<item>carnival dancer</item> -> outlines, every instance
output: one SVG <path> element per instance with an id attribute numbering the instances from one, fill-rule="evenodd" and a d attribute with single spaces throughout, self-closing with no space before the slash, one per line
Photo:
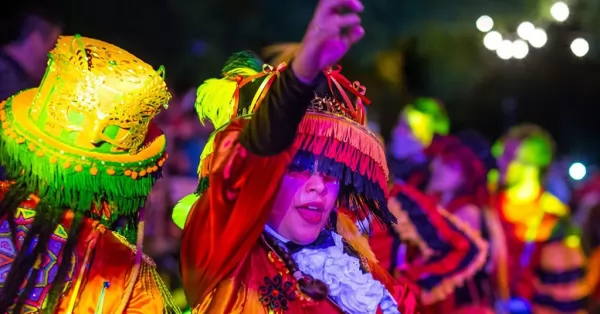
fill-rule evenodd
<path id="1" fill-rule="evenodd" d="M 435 138 L 446 135 L 449 131 L 450 122 L 442 103 L 432 98 L 420 97 L 404 107 L 398 118 L 398 122 L 392 131 L 391 140 L 388 146 L 388 152 L 387 161 L 394 181 L 400 181 L 415 188 L 419 191 L 424 192 L 430 175 L 429 171 L 430 157 L 427 150 Z M 393 273 L 402 262 L 402 254 L 405 248 L 395 232 L 374 226 L 370 238 L 370 244 L 381 265 Z"/>
<path id="2" fill-rule="evenodd" d="M 513 313 L 580 313 L 585 309 L 589 290 L 585 277 L 586 260 L 580 245 L 580 239 L 569 223 L 569 208 L 554 196 L 544 190 L 542 185 L 544 173 L 552 160 L 554 143 L 550 135 L 540 127 L 530 124 L 514 126 L 493 146 L 493 152 L 497 159 L 500 175 L 499 190 L 493 201 L 494 207 L 498 210 L 504 230 L 508 250 L 507 259 L 498 264 L 498 276 L 499 294 L 503 301 L 500 309 Z"/>
<path id="3" fill-rule="evenodd" d="M 490 198 L 487 188 L 487 168 L 481 159 L 457 137 L 449 136 L 437 138 L 432 147 L 432 155 L 435 156 L 431 164 L 431 177 L 427 189 L 427 194 L 435 199 L 447 211 L 468 224 L 472 229 L 477 231 L 483 238 L 489 241 L 493 233 L 490 227 L 490 216 L 485 213 L 489 208 Z M 493 289 L 489 274 L 491 267 L 487 267 L 477 272 L 474 277 L 466 281 L 464 285 L 456 289 L 453 296 L 435 304 L 428 308 L 429 312 L 434 313 L 491 313 L 493 308 Z M 488 266 L 493 266 L 493 261 L 489 260 Z M 497 255 L 490 254 L 489 259 Z M 487 151 L 490 152 L 489 145 Z"/>
<path id="4" fill-rule="evenodd" d="M 413 186 L 422 191 L 425 190 L 429 181 L 429 165 L 432 158 L 428 152 L 428 149 L 436 138 L 447 135 L 450 128 L 450 121 L 443 104 L 437 99 L 425 97 L 421 97 L 414 100 L 412 103 L 405 106 L 399 116 L 398 122 L 392 131 L 390 143 L 388 147 L 388 162 L 395 179 L 401 179 L 407 184 Z"/>
<path id="5" fill-rule="evenodd" d="M 2 264 L 0 279 L 0 313 L 179 313 L 156 271 L 154 263 L 141 252 L 145 200 L 159 175 L 165 158 L 165 136 L 152 122 L 153 117 L 165 107 L 170 97 L 164 81 L 164 69 L 155 70 L 141 60 L 120 48 L 98 40 L 76 36 L 60 37 L 51 53 L 47 70 L 40 87 L 23 91 L 0 104 L 0 160 L 11 180 L 0 183 L 1 202 L 0 253 Z"/>
<path id="6" fill-rule="evenodd" d="M 340 67 L 332 67 L 364 34 L 358 14 L 364 9 L 358 0 L 321 0 L 318 5 L 301 46 L 289 69 L 283 65 L 273 68 L 265 65 L 248 53 L 239 53 L 232 57 L 223 70 L 223 78 L 208 80 L 199 88 L 197 103 L 200 117 L 210 119 L 217 129 L 201 160 L 201 195 L 191 195 L 179 205 L 192 205 L 183 232 L 181 255 L 181 271 L 187 298 L 195 313 L 415 313 L 416 303 L 407 287 L 396 283 L 374 260 L 363 237 L 354 237 L 356 227 L 346 216 L 337 212 L 336 208 L 344 207 L 354 211 L 371 211 L 376 218 L 387 222 L 393 220 L 386 206 L 387 171 L 383 146 L 363 125 L 364 107 L 369 101 L 364 95 L 365 88 L 349 81 L 339 73 Z"/>
<path id="7" fill-rule="evenodd" d="M 434 139 L 445 136 L 449 130 L 449 120 L 441 103 L 431 98 L 418 98 L 412 104 L 405 107 L 400 115 L 398 124 L 393 131 L 392 140 L 390 144 L 388 160 L 393 179 L 393 183 L 390 190 L 390 209 L 400 222 L 389 229 L 373 223 L 369 243 L 379 262 L 399 279 L 415 284 L 419 292 L 419 300 L 426 306 L 446 299 L 457 288 L 484 266 L 487 254 L 487 243 L 468 225 L 439 206 L 435 200 L 424 193 L 429 181 L 430 147 Z"/>

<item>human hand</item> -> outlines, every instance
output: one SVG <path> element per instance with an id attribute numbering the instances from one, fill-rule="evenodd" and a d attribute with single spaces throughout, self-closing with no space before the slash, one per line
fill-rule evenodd
<path id="1" fill-rule="evenodd" d="M 359 0 L 320 0 L 316 10 L 305 34 L 300 48 L 292 65 L 292 68 L 297 78 L 306 83 L 312 82 L 318 75 L 323 70 L 330 66 L 334 65 L 349 51 L 350 47 L 361 39 L 364 34 L 364 30 L 361 25 L 361 21 L 358 14 L 363 11 L 364 7 Z"/>

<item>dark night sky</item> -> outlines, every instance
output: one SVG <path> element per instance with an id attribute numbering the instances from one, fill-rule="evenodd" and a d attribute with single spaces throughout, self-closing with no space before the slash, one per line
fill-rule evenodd
<path id="1" fill-rule="evenodd" d="M 597 147 L 595 137 L 600 131 L 595 108 L 600 95 L 600 63 L 592 40 L 590 56 L 580 59 L 573 56 L 567 45 L 574 34 L 583 34 L 584 6 L 587 0 L 577 0 L 581 3 L 574 11 L 572 22 L 548 29 L 549 41 L 543 49 L 532 51 L 525 60 L 502 61 L 481 46 L 481 34 L 475 29 L 474 22 L 482 13 L 497 16 L 501 27 L 523 21 L 525 17 L 537 14 L 538 6 L 546 5 L 550 0 L 523 1 L 519 0 L 456 1 L 438 0 L 411 1 L 407 0 L 365 0 L 366 10 L 363 20 L 368 36 L 352 52 L 343 65 L 353 77 L 368 85 L 368 95 L 376 102 L 372 110 L 380 113 L 383 131 L 388 130 L 402 104 L 412 95 L 440 96 L 445 101 L 453 122 L 453 129 L 476 128 L 492 139 L 501 134 L 508 121 L 502 104 L 511 99 L 515 105 L 514 120 L 540 123 L 556 137 L 560 153 L 577 154 L 600 162 L 600 151 Z M 242 49 L 257 49 L 264 43 L 299 40 L 312 12 L 316 0 L 265 0 L 259 1 L 225 0 L 107 0 L 100 2 L 63 0 L 67 25 L 66 33 L 77 33 L 115 43 L 154 65 L 164 64 L 167 68 L 167 77 L 172 85 L 197 84 L 207 77 L 217 75 L 220 65 L 230 53 Z M 408 94 L 387 88 L 378 78 L 373 65 L 377 51 L 395 49 L 397 40 L 412 38 L 417 46 L 405 51 L 405 71 Z"/>

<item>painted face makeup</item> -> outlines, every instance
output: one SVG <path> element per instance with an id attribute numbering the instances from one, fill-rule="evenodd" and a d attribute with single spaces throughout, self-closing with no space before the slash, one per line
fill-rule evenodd
<path id="1" fill-rule="evenodd" d="M 275 198 L 271 215 L 268 221 L 269 225 L 282 236 L 298 244 L 308 244 L 315 241 L 321 231 L 327 223 L 331 212 L 335 206 L 340 187 L 338 179 L 319 171 L 318 160 L 297 158 L 289 167 L 281 182 L 278 192 Z"/>

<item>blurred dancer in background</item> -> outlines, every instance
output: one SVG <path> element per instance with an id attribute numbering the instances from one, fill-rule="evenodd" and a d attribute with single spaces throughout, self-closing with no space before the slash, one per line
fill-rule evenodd
<path id="1" fill-rule="evenodd" d="M 600 216 L 600 175 L 596 174 L 575 191 L 574 196 L 574 206 L 577 210 L 575 214 L 575 221 L 577 225 L 582 231 L 582 245 L 588 258 L 588 272 L 586 278 L 591 291 L 589 306 L 590 313 L 600 313 Z"/>
<path id="2" fill-rule="evenodd" d="M 24 1 L 18 4 L 13 4 L 11 9 L 3 8 L 0 37 L 0 101 L 5 99 L 20 91 L 38 86 L 44 74 L 48 60 L 48 53 L 54 46 L 58 37 L 62 31 L 62 22 L 57 7 L 45 5 Z"/>
<path id="3" fill-rule="evenodd" d="M 394 181 L 398 180 L 415 187 L 421 191 L 425 190 L 430 175 L 429 170 L 430 159 L 426 151 L 436 136 L 445 135 L 449 132 L 450 122 L 446 112 L 441 103 L 431 98 L 418 98 L 411 104 L 407 105 L 399 115 L 398 123 L 392 132 L 391 140 L 388 144 L 388 153 L 387 162 Z M 399 264 L 398 259 L 403 259 L 403 255 L 400 240 L 394 231 L 374 225 L 370 238 L 370 244 L 381 265 L 393 273 Z"/>
<path id="4" fill-rule="evenodd" d="M 450 213 L 453 214 L 479 233 L 485 240 L 490 241 L 489 216 L 484 213 L 489 209 L 490 198 L 487 188 L 487 168 L 480 158 L 458 138 L 446 136 L 436 138 L 431 148 L 434 158 L 431 164 L 431 177 L 427 189 L 427 193 L 436 199 L 439 204 Z M 448 297 L 444 301 L 432 306 L 427 310 L 433 313 L 490 313 L 493 308 L 493 289 L 490 279 L 489 266 L 477 272 L 473 279 L 466 281 L 464 286 L 457 289 L 452 297 Z"/>
<path id="5" fill-rule="evenodd" d="M 54 6 L 34 4 L 29 1 L 4 3 L 0 17 L 0 101 L 4 101 L 9 97 L 23 90 L 35 87 L 39 85 L 45 70 L 48 59 L 48 53 L 54 46 L 58 37 L 62 31 L 62 25 L 58 9 Z M 4 179 L 4 168 L 0 166 L 0 179 Z"/>
<path id="6" fill-rule="evenodd" d="M 459 219 L 438 206 L 436 200 L 424 194 L 431 175 L 429 168 L 432 156 L 430 146 L 436 139 L 447 134 L 449 127 L 449 120 L 443 107 L 439 102 L 430 98 L 418 98 L 413 104 L 406 107 L 401 114 L 389 147 L 388 163 L 393 174 L 393 183 L 390 193 L 389 208 L 398 219 L 398 223 L 388 229 L 378 224 L 372 224 L 370 244 L 382 266 L 387 267 L 398 279 L 414 284 L 413 289 L 419 292 L 419 299 L 425 306 L 441 301 L 450 296 L 455 288 L 462 285 L 463 281 L 475 275 L 484 265 L 487 253 L 487 243 L 471 228 Z"/>
<path id="7" fill-rule="evenodd" d="M 580 245 L 580 239 L 571 226 L 569 208 L 557 198 L 543 189 L 543 180 L 546 170 L 552 161 L 554 150 L 554 141 L 545 130 L 535 125 L 525 124 L 513 127 L 497 141 L 493 148 L 493 152 L 497 159 L 499 170 L 498 190 L 494 198 L 493 205 L 498 210 L 504 229 L 508 251 L 507 259 L 500 262 L 498 269 L 498 280 L 501 299 L 505 300 L 503 309 L 512 313 L 575 313 L 585 309 L 589 290 L 585 281 L 586 260 Z"/>

